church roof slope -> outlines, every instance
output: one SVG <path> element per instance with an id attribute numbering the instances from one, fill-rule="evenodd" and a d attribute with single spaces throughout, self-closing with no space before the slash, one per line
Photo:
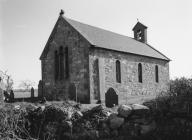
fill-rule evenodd
<path id="1" fill-rule="evenodd" d="M 63 16 L 60 16 L 59 19 L 62 19 L 66 21 L 76 30 L 86 39 L 88 40 L 90 44 L 96 47 L 113 50 L 123 52 L 128 53 L 145 56 L 160 59 L 170 61 L 170 59 L 160 52 L 148 44 L 138 41 L 133 38 L 115 33 L 113 32 L 86 24 L 67 18 Z M 48 44 L 53 36 L 56 29 L 56 27 L 58 23 L 58 21 L 57 21 L 51 34 L 40 57 L 40 59 L 43 59 L 45 57 L 48 50 Z"/>
<path id="2" fill-rule="evenodd" d="M 85 24 L 65 17 L 63 18 L 71 25 L 83 36 L 93 45 L 96 47 L 99 47 L 112 50 L 124 52 L 140 55 L 156 58 L 165 60 L 170 61 L 170 59 L 155 49 L 149 45 L 138 41 L 130 37 L 122 35 L 109 31 L 96 27 Z"/>

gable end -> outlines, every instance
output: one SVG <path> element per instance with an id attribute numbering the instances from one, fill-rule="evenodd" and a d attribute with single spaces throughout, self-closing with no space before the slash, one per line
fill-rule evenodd
<path id="1" fill-rule="evenodd" d="M 60 15 L 50 35 L 46 44 L 40 57 L 40 60 L 44 59 L 44 57 L 45 59 L 49 50 L 49 45 L 53 38 L 56 32 L 57 27 L 60 20 L 61 20 L 60 17 Z"/>

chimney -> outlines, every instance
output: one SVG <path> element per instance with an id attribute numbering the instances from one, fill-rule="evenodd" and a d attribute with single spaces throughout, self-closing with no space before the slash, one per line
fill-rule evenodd
<path id="1" fill-rule="evenodd" d="M 146 43 L 147 43 L 147 26 L 146 26 L 139 22 L 137 22 L 137 23 L 132 30 L 133 30 L 134 34 L 134 39 L 141 42 Z"/>

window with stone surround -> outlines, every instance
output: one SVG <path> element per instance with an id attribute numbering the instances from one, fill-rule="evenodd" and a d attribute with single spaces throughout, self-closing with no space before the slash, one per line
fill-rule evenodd
<path id="1" fill-rule="evenodd" d="M 62 46 L 60 46 L 59 49 L 59 51 L 56 50 L 54 56 L 55 54 L 54 58 L 55 56 L 54 60 L 55 66 L 55 80 L 63 80 L 64 78 L 68 78 L 69 76 L 69 54 L 68 47 L 65 47 L 64 50 Z"/>
<path id="2" fill-rule="evenodd" d="M 68 78 L 69 76 L 69 52 L 68 47 L 65 47 L 65 78 Z"/>
<path id="3" fill-rule="evenodd" d="M 59 51 L 59 79 L 62 80 L 64 79 L 64 57 L 63 48 L 64 47 L 60 46 Z"/>
<path id="4" fill-rule="evenodd" d="M 159 77 L 158 66 L 156 64 L 155 69 L 155 80 L 158 84 L 159 80 Z"/>
<path id="5" fill-rule="evenodd" d="M 138 80 L 141 84 L 142 82 L 142 64 L 140 62 L 138 65 Z"/>
<path id="6" fill-rule="evenodd" d="M 55 62 L 55 70 L 54 68 L 55 72 L 55 80 L 58 80 L 59 74 L 59 60 L 58 51 L 55 51 L 54 56 L 55 54 L 54 58 L 55 56 L 54 64 Z"/>
<path id="7" fill-rule="evenodd" d="M 119 83 L 121 83 L 121 65 L 119 60 L 117 60 L 116 63 L 116 81 Z"/>

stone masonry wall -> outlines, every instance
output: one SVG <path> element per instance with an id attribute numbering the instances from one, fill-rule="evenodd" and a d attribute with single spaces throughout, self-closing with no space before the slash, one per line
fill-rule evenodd
<path id="1" fill-rule="evenodd" d="M 132 96 L 137 96 L 141 95 L 148 96 L 155 96 L 162 92 L 167 91 L 169 88 L 169 64 L 167 61 L 141 56 L 113 51 L 101 49 L 99 48 L 93 48 L 91 49 L 90 50 L 89 60 L 90 62 L 89 66 L 90 72 L 90 92 L 91 102 L 95 102 L 96 100 L 100 100 L 96 97 L 100 97 L 101 101 L 104 102 L 105 100 L 105 94 L 110 87 L 112 87 L 116 92 L 118 94 L 119 104 L 124 103 L 126 103 L 128 99 Z M 117 83 L 116 80 L 116 68 L 115 64 L 116 60 L 119 60 L 121 65 L 121 83 Z M 138 64 L 141 63 L 142 65 L 143 82 L 141 83 L 138 82 Z M 98 60 L 99 66 L 99 78 L 95 78 L 94 64 L 96 60 Z M 158 65 L 159 73 L 159 82 L 157 83 L 156 84 L 155 77 L 155 65 Z M 95 95 L 95 87 L 99 87 L 98 86 L 99 83 L 100 89 L 99 92 L 96 93 L 101 95 Z M 97 86 L 93 83 L 98 83 Z M 94 82 L 97 81 L 99 82 Z"/>
<path id="2" fill-rule="evenodd" d="M 46 58 L 41 61 L 42 69 L 43 92 L 43 94 L 50 100 L 62 100 L 69 97 L 68 92 L 69 94 L 69 86 L 73 84 L 75 82 L 80 83 L 77 85 L 77 89 L 78 101 L 84 102 L 88 103 L 90 101 L 89 96 L 89 76 L 88 71 L 89 67 L 88 63 L 89 59 L 88 58 L 89 54 L 88 50 L 89 44 L 76 30 L 61 17 L 58 20 L 58 25 L 57 23 L 56 31 L 52 38 L 51 42 L 47 45 L 49 45 L 49 49 Z M 60 80 L 56 81 L 54 75 L 55 77 L 54 66 L 55 66 L 54 61 L 54 54 L 55 50 L 58 50 L 60 46 L 67 47 L 68 47 L 69 53 L 69 77 L 68 79 Z"/>

